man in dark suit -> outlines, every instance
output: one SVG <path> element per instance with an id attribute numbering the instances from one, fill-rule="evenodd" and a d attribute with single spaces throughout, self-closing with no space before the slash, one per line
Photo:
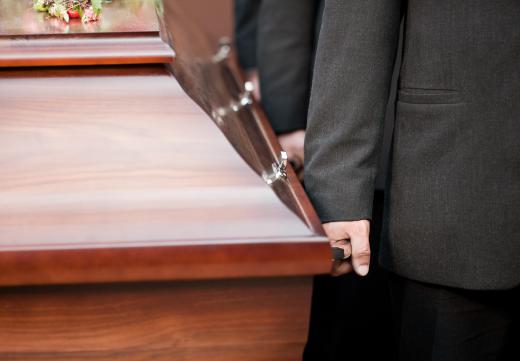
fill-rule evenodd
<path id="1" fill-rule="evenodd" d="M 294 163 L 303 165 L 303 148 L 314 58 L 323 7 L 323 0 L 235 0 L 235 32 L 239 61 L 248 74 L 252 73 L 251 68 L 257 70 L 260 77 L 261 102 L 282 146 L 289 154 Z M 377 263 L 374 259 L 373 270 L 368 278 L 360 279 L 352 275 L 336 278 L 321 276 L 315 277 L 309 337 L 303 360 L 336 361 L 343 360 L 346 346 L 350 349 L 349 357 L 367 360 L 382 360 L 391 361 L 391 338 L 387 337 L 391 330 L 391 318 L 386 272 L 377 268 Z M 374 202 L 375 216 L 372 229 L 375 236 L 380 232 L 383 194 L 380 189 L 376 194 Z M 354 330 L 348 324 L 363 321 L 363 325 Z M 378 237 L 373 237 L 373 248 L 378 249 Z M 359 310 L 353 317 L 351 309 Z M 380 347 L 371 347 L 376 342 Z"/>
<path id="2" fill-rule="evenodd" d="M 264 110 L 283 148 L 288 152 L 289 158 L 297 168 L 302 168 L 304 155 L 303 149 L 314 54 L 321 13 L 322 0 L 286 0 L 282 2 L 275 0 L 235 0 L 235 30 L 239 61 L 246 72 L 247 79 L 255 82 L 258 77 L 260 85 L 260 93 L 257 97 L 261 102 Z"/>
<path id="3" fill-rule="evenodd" d="M 261 87 L 261 100 L 262 106 L 275 131 L 279 136 L 280 145 L 285 149 L 296 168 L 303 168 L 304 154 L 304 140 L 313 63 L 316 43 L 321 19 L 322 0 L 262 0 L 259 11 L 257 42 L 257 62 Z"/>
<path id="4" fill-rule="evenodd" d="M 255 69 L 257 61 L 256 58 L 258 12 L 260 7 L 261 1 L 257 0 L 234 0 L 234 30 L 236 46 L 238 51 L 238 60 L 243 69 L 247 71 Z"/>
<path id="5" fill-rule="evenodd" d="M 239 63 L 244 71 L 247 81 L 254 83 L 253 97 L 258 100 L 260 99 L 259 84 L 257 65 L 257 39 L 258 17 L 261 0 L 234 0 L 234 29 L 235 41 Z"/>
<path id="6" fill-rule="evenodd" d="M 353 271 L 363 276 L 369 272 L 370 253 L 369 236 L 374 181 L 380 149 L 381 131 L 397 49 L 401 21 L 404 17 L 404 41 L 393 142 L 391 171 L 387 196 L 386 229 L 380 258 L 383 266 L 395 274 L 392 290 L 395 297 L 395 314 L 399 324 L 401 360 L 497 360 L 506 357 L 507 347 L 513 345 L 517 350 L 520 270 L 520 2 L 516 0 L 485 1 L 481 0 L 328 0 L 325 7 L 317 54 L 307 129 L 305 179 L 307 189 L 332 243 L 341 245 L 349 258 L 335 264 L 337 274 Z"/>

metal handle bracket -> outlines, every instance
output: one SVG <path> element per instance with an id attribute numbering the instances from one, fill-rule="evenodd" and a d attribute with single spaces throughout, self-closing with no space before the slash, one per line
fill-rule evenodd
<path id="1" fill-rule="evenodd" d="M 255 86 L 249 81 L 244 84 L 244 91 L 240 93 L 237 100 L 233 100 L 226 106 L 222 106 L 215 108 L 212 112 L 212 118 L 218 122 L 216 123 L 223 124 L 223 118 L 229 114 L 234 112 L 235 113 L 241 110 L 241 109 L 250 105 L 253 103 L 253 99 L 252 92 Z"/>
<path id="2" fill-rule="evenodd" d="M 286 151 L 281 151 L 280 156 L 280 160 L 276 162 L 272 163 L 272 171 L 269 172 L 265 171 L 262 175 L 265 182 L 269 185 L 271 185 L 278 181 L 287 179 L 287 174 L 286 169 L 287 171 L 288 157 Z"/>

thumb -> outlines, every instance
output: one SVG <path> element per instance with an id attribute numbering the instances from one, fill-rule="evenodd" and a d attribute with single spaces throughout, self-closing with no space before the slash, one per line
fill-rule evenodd
<path id="1" fill-rule="evenodd" d="M 366 276 L 369 271 L 371 251 L 370 252 L 369 234 L 356 234 L 352 235 L 350 239 L 352 252 L 352 263 L 354 270 L 358 275 L 362 276 Z"/>

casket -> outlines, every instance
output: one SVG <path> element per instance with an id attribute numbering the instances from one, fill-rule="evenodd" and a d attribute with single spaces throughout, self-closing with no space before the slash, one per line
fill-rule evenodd
<path id="1" fill-rule="evenodd" d="M 205 34 L 187 1 L 116 0 L 105 4 L 100 21 L 87 24 L 73 18 L 69 24 L 33 10 L 31 0 L 0 0 L 0 218 L 0 360 L 299 360 L 307 336 L 312 276 L 329 271 L 330 252 L 318 219 L 302 187 L 287 161 L 260 107 L 252 99 L 228 40 L 216 47 Z"/>

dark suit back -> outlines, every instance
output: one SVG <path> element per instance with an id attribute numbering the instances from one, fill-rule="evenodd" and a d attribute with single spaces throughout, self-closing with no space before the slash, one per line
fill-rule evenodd
<path id="1" fill-rule="evenodd" d="M 306 150 L 306 186 L 323 221 L 369 219 L 382 125 L 396 51 L 401 17 L 405 15 L 404 46 L 396 108 L 386 232 L 381 258 L 383 265 L 398 274 L 420 281 L 472 289 L 506 289 L 520 284 L 520 2 L 516 0 L 497 0 L 492 2 L 481 0 L 410 0 L 406 2 L 395 0 L 329 0 L 326 5 L 318 50 L 308 126 Z"/>
<path id="2" fill-rule="evenodd" d="M 256 54 L 257 46 L 257 30 L 258 14 L 261 2 L 261 0 L 234 0 L 234 27 L 235 41 L 237 50 L 238 60 L 243 69 L 249 70 L 256 68 L 257 64 Z"/>
<path id="3" fill-rule="evenodd" d="M 257 42 L 257 61 L 260 79 L 261 103 L 276 133 L 287 133 L 306 128 L 307 115 L 316 40 L 321 18 L 321 6 L 322 0 L 262 0 L 259 13 Z"/>

